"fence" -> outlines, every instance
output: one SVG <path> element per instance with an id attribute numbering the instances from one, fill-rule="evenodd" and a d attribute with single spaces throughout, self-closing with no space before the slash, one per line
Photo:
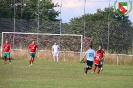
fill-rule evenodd
<path id="1" fill-rule="evenodd" d="M 133 65 L 133 55 L 121 54 L 106 54 L 105 57 L 105 63 L 111 64 L 122 65 Z"/>
<path id="2" fill-rule="evenodd" d="M 133 65 L 133 55 L 119 54 L 107 54 L 105 55 L 105 59 L 104 63 L 107 64 L 122 65 Z M 59 56 L 59 61 L 64 61 L 62 62 L 67 61 L 75 61 L 73 62 L 81 60 L 80 59 L 80 52 L 67 51 L 63 50 L 65 51 L 60 51 Z M 26 50 L 15 49 L 11 51 L 11 58 L 14 59 L 23 59 L 21 60 L 25 59 L 29 59 L 29 52 L 30 51 Z M 50 50 L 38 50 L 36 54 L 36 58 L 34 59 L 39 60 L 46 60 L 50 61 L 53 60 L 52 53 Z M 1 49 L 0 51 L 1 53 Z"/>
<path id="3" fill-rule="evenodd" d="M 81 53 L 79 52 L 70 51 L 62 50 L 64 51 L 59 51 L 59 61 L 79 61 L 80 59 L 80 57 Z M 12 48 L 11 53 L 11 58 L 13 59 L 17 59 L 15 60 L 19 59 L 23 59 L 22 60 L 31 58 L 29 56 L 29 51 L 27 50 L 19 49 L 15 49 L 13 50 Z M 36 54 L 36 58 L 34 59 L 39 60 L 53 60 L 53 58 L 52 51 L 50 50 L 38 50 Z M 1 54 L 1 50 L 0 48 L 0 52 Z"/>
<path id="4" fill-rule="evenodd" d="M 95 48 L 96 50 L 99 44 L 103 46 L 103 47 L 108 53 L 123 54 L 133 54 L 133 35 L 133 23 L 129 22 L 124 22 L 110 21 L 109 23 L 105 21 L 106 22 L 100 21 L 93 21 L 95 22 L 90 21 L 85 23 L 85 31 L 84 28 L 84 21 L 74 22 L 66 23 L 62 23 L 62 26 L 61 26 L 59 21 L 50 21 L 40 20 L 39 30 L 37 23 L 38 21 L 33 19 L 29 20 L 19 19 L 19 20 L 17 19 L 15 23 L 16 23 L 15 32 L 38 33 L 44 33 L 59 34 L 60 32 L 60 27 L 61 27 L 61 32 L 63 34 L 79 34 L 84 35 L 84 33 L 86 37 L 90 38 L 89 42 L 90 41 L 92 40 L 94 50 Z M 1 17 L 0 22 L 0 31 L 3 32 L 14 32 L 14 28 L 13 19 L 2 19 Z M 109 41 L 108 38 L 108 34 L 109 36 Z M 110 25 L 109 27 L 108 29 L 108 25 Z"/>
<path id="5" fill-rule="evenodd" d="M 43 20 L 43 19 L 39 21 L 40 23 L 39 28 L 38 30 L 38 20 L 34 19 L 27 20 L 21 19 L 16 19 L 15 24 L 15 31 L 14 28 L 14 19 L 7 19 L 1 18 L 0 21 L 0 31 L 5 32 L 15 32 L 13 31 L 18 32 L 23 32 L 28 33 L 26 32 L 30 33 L 28 32 L 33 33 L 46 33 L 59 34 L 60 32 L 60 25 L 59 27 L 60 23 L 59 21 L 47 21 Z"/>
<path id="6" fill-rule="evenodd" d="M 92 43 L 94 49 L 96 50 L 98 47 L 98 45 L 102 45 L 106 52 L 110 53 L 111 54 L 125 54 L 132 55 L 133 53 L 133 23 L 129 22 L 125 22 L 111 21 L 110 22 L 104 21 L 89 21 L 85 22 L 85 25 L 83 20 L 80 20 L 77 22 L 62 23 L 61 26 L 60 27 L 60 23 L 59 21 L 50 21 L 40 20 L 40 22 L 39 29 L 37 23 L 38 21 L 33 19 L 29 20 L 20 19 L 16 19 L 16 24 L 15 31 L 18 32 L 24 32 L 29 33 L 27 32 L 38 33 L 44 33 L 59 34 L 60 32 L 60 28 L 61 27 L 61 33 L 64 34 L 78 34 L 85 35 L 86 38 L 87 36 L 89 43 L 84 44 L 86 43 L 85 42 L 84 40 L 83 45 L 87 45 Z M 5 32 L 13 32 L 14 30 L 14 28 L 13 19 L 2 19 L 1 17 L 0 22 L 0 31 Z M 84 24 L 85 26 L 85 31 L 84 28 Z M 84 46 L 83 47 L 84 49 Z"/>

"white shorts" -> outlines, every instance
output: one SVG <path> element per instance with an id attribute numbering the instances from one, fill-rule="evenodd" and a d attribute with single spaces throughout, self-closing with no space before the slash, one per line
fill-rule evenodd
<path id="1" fill-rule="evenodd" d="M 59 52 L 53 52 L 53 56 L 58 56 L 59 54 Z"/>

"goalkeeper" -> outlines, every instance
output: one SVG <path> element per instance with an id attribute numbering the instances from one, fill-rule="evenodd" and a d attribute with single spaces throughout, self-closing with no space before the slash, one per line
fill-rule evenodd
<path id="1" fill-rule="evenodd" d="M 59 54 L 59 51 L 60 47 L 58 46 L 56 42 L 54 42 L 54 45 L 52 47 L 52 52 L 54 61 L 58 60 L 57 61 L 58 63 L 59 60 L 59 56 L 58 58 Z"/>

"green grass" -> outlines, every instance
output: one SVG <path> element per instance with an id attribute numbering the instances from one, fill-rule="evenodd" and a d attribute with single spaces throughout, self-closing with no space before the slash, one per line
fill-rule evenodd
<path id="1" fill-rule="evenodd" d="M 35 62 L 33 66 L 29 67 L 28 64 L 28 60 L 12 60 L 12 64 L 10 65 L 9 63 L 5 64 L 3 64 L 3 60 L 0 59 L 0 88 L 133 88 L 133 67 L 131 66 L 123 65 L 125 66 L 119 65 L 120 66 L 113 65 L 109 65 L 105 64 L 104 67 L 104 69 L 99 75 L 95 72 L 93 75 L 90 70 L 87 75 L 84 74 L 84 70 L 83 69 L 86 65 L 86 63 L 74 62 L 56 62 L 41 60 L 35 60 Z"/>

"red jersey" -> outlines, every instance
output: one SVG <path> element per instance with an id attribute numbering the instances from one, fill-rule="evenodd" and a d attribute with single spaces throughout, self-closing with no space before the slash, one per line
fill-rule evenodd
<path id="1" fill-rule="evenodd" d="M 102 57 L 103 59 L 103 55 L 105 54 L 105 52 L 102 48 L 101 55 L 102 53 Z M 97 54 L 98 49 L 96 52 Z"/>
<path id="2" fill-rule="evenodd" d="M 10 44 L 4 44 L 3 47 L 3 51 L 6 52 L 10 52 L 11 47 Z"/>
<path id="3" fill-rule="evenodd" d="M 36 49 L 39 47 L 35 44 L 31 44 L 27 47 L 30 49 L 30 52 L 36 52 Z"/>
<path id="4" fill-rule="evenodd" d="M 102 59 L 102 54 L 100 53 L 96 53 L 96 56 L 94 60 L 94 63 L 98 65 L 100 64 L 100 60 Z"/>

